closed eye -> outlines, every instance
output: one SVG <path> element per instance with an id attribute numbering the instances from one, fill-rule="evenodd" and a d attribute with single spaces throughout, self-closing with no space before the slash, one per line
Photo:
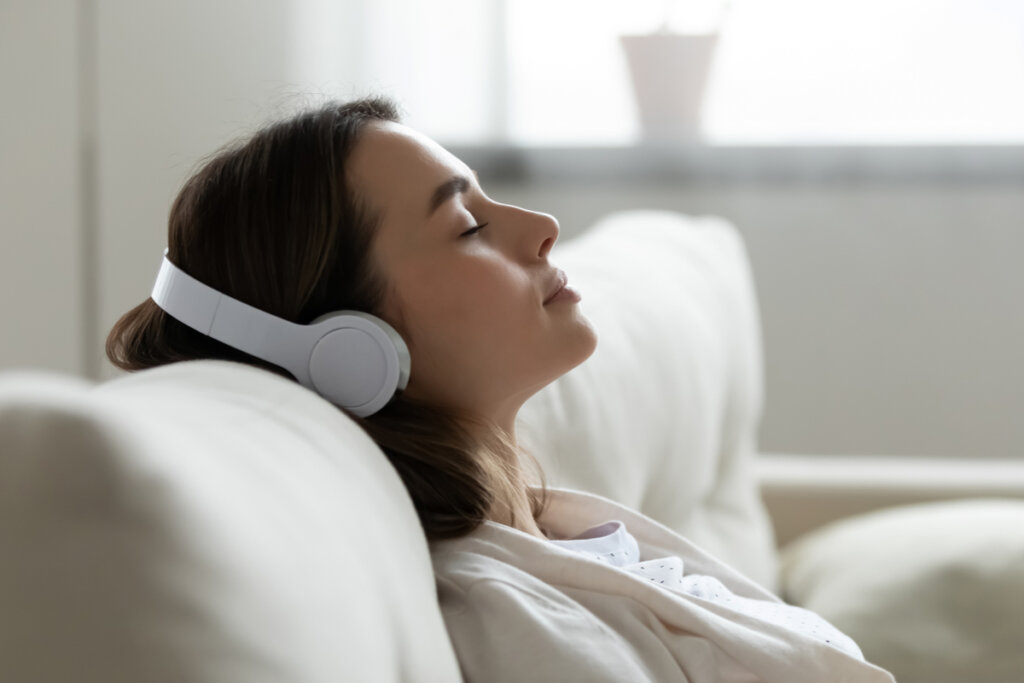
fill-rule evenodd
<path id="1" fill-rule="evenodd" d="M 475 234 L 479 231 L 486 227 L 489 224 L 485 222 L 470 229 L 462 233 L 461 236 L 466 237 Z"/>

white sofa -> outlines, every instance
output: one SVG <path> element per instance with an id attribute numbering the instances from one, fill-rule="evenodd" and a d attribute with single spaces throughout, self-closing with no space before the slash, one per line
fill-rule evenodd
<path id="1" fill-rule="evenodd" d="M 277 375 L 228 362 L 196 361 L 142 372 L 97 386 L 74 378 L 22 371 L 0 377 L 0 681 L 51 682 L 460 681 L 458 666 L 437 609 L 427 546 L 407 494 L 385 457 L 354 423 L 319 397 Z M 581 237 L 558 246 L 552 258 L 584 293 L 583 307 L 599 331 L 599 348 L 591 359 L 532 398 L 520 415 L 521 437 L 546 467 L 550 484 L 593 491 L 637 508 L 688 536 L 765 585 L 821 613 L 857 639 L 870 660 L 893 669 L 901 681 L 1018 681 L 1024 662 L 1016 616 L 1024 610 L 1024 503 L 1007 500 L 904 506 L 862 515 L 871 509 L 937 496 L 1019 496 L 1024 481 L 1004 476 L 999 487 L 918 485 L 917 499 L 890 487 L 876 497 L 877 469 L 854 464 L 757 455 L 757 434 L 763 397 L 760 322 L 750 269 L 740 232 L 722 220 L 656 212 L 614 214 Z M 925 467 L 909 463 L 905 480 L 939 482 Z M 791 543 L 777 552 L 773 533 Z"/>

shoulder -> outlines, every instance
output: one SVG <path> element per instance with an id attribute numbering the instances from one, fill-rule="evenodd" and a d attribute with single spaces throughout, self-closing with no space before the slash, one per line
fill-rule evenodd
<path id="1" fill-rule="evenodd" d="M 548 599 L 557 598 L 557 593 L 532 568 L 554 549 L 552 544 L 506 526 L 490 522 L 486 522 L 468 535 L 459 538 L 432 542 L 430 548 L 434 574 L 443 608 L 451 610 L 464 603 L 472 590 L 474 595 L 503 590 L 532 594 Z"/>
<path id="2" fill-rule="evenodd" d="M 488 522 L 464 537 L 431 543 L 431 555 L 439 601 L 445 615 L 452 615 L 472 610 L 479 614 L 498 614 L 532 620 L 545 612 L 574 613 L 587 618 L 586 595 L 593 592 L 603 592 L 610 586 L 614 589 L 626 576 L 596 561 L 547 541 L 500 524 Z M 595 582 L 595 572 L 602 579 Z"/>
<path id="3" fill-rule="evenodd" d="M 566 593 L 519 568 L 504 566 L 496 559 L 466 556 L 464 565 L 451 564 L 447 573 L 436 575 L 438 597 L 444 622 L 467 683 L 482 681 L 497 683 L 528 680 L 600 683 L 628 680 L 641 682 L 649 680 L 643 660 L 628 639 Z"/>

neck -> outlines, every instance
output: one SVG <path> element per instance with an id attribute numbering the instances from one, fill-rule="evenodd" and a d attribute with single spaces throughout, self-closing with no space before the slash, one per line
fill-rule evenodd
<path id="1" fill-rule="evenodd" d="M 492 428 L 496 428 L 507 448 L 493 448 L 487 455 L 493 457 L 507 457 L 508 461 L 503 464 L 502 469 L 508 471 L 514 483 L 513 489 L 507 496 L 508 500 L 503 499 L 496 502 L 489 520 L 506 525 L 533 536 L 547 540 L 547 536 L 543 533 L 534 519 L 527 482 L 523 480 L 520 454 L 521 454 L 515 431 L 514 415 L 511 419 L 498 423 L 492 423 Z"/>
<path id="2" fill-rule="evenodd" d="M 501 469 L 506 471 L 514 483 L 511 491 L 500 500 L 495 502 L 494 508 L 487 519 L 519 530 L 540 539 L 548 538 L 538 525 L 530 504 L 529 489 L 523 478 L 520 455 L 521 451 L 515 429 L 515 419 L 522 401 L 515 400 L 501 410 L 491 412 L 485 416 L 477 414 L 474 427 L 483 430 L 479 433 L 482 443 L 493 445 L 492 449 L 484 449 L 484 457 L 507 458 L 506 462 L 500 464 Z"/>

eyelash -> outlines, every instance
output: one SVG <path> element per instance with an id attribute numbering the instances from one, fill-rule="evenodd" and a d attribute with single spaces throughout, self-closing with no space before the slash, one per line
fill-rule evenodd
<path id="1" fill-rule="evenodd" d="M 489 224 L 485 222 L 470 229 L 464 232 L 463 232 L 461 236 L 466 237 L 471 236 L 486 227 Z"/>

